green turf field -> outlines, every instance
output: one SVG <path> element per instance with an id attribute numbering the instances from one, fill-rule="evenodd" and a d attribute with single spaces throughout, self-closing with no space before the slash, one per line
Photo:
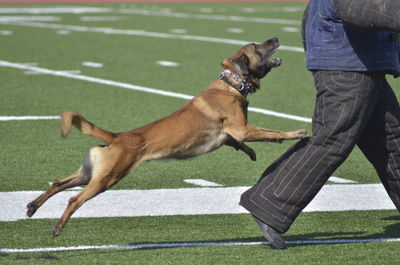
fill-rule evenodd
<path id="1" fill-rule="evenodd" d="M 275 36 L 279 38 L 282 48 L 273 56 L 283 58 L 282 66 L 272 71 L 262 82 L 261 91 L 249 96 L 250 106 L 311 119 L 315 94 L 311 76 L 304 67 L 305 54 L 285 47 L 302 48 L 299 27 L 305 3 L 265 3 L 217 4 L 135 4 L 73 5 L 74 9 L 61 5 L 0 5 L 0 61 L 21 65 L 31 63 L 29 67 L 49 70 L 48 75 L 8 66 L 0 66 L 0 116 L 56 116 L 67 110 L 78 111 L 95 124 L 111 131 L 122 131 L 137 127 L 160 118 L 180 108 L 187 100 L 127 89 L 116 84 L 127 84 L 190 95 L 195 95 L 219 75 L 221 60 L 234 54 L 241 45 L 229 44 L 226 40 L 260 42 Z M 50 239 L 50 232 L 56 220 L 52 219 L 0 222 L 0 248 L 36 248 L 90 245 L 117 245 L 142 243 L 190 242 L 263 241 L 249 214 L 211 215 L 72 219 L 58 238 Z M 399 242 L 383 242 L 340 244 L 321 243 L 314 244 L 292 244 L 285 252 L 273 251 L 267 245 L 182 247 L 133 250 L 110 249 L 60 252 L 0 253 L 0 264 L 77 263 L 90 264 L 394 264 L 398 257 Z M 85 152 L 99 142 L 74 130 L 68 139 L 60 139 L 58 119 L 40 120 L 0 121 L 0 192 L 44 190 L 52 180 L 66 177 L 79 167 Z M 264 143 L 250 143 L 257 153 L 257 162 L 250 161 L 245 154 L 226 147 L 201 157 L 184 161 L 159 161 L 143 164 L 119 183 L 114 189 L 161 189 L 190 188 L 194 186 L 182 180 L 189 179 L 203 179 L 230 187 L 254 185 L 264 169 L 294 142 L 280 144 Z M 396 211 L 360 211 L 303 213 L 285 237 L 288 241 L 387 238 L 400 238 L 399 218 Z M 375 172 L 357 148 L 334 175 L 361 184 L 380 182 Z M 257 126 L 280 130 L 311 129 L 310 123 L 249 112 L 249 122 Z M 175 62 L 177 66 L 162 66 L 157 61 Z M 97 79 L 93 81 L 77 79 L 76 74 Z M 71 76 L 57 74 L 57 71 L 74 71 Z M 391 84 L 398 89 L 400 85 L 398 80 L 390 79 Z M 104 79 L 115 82 L 106 85 Z"/>

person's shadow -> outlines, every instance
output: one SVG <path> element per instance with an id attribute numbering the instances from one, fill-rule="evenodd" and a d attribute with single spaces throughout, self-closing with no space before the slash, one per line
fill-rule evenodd
<path id="1" fill-rule="evenodd" d="M 307 245 L 311 244 L 315 245 L 324 244 L 333 244 L 356 243 L 359 239 L 359 242 L 363 242 L 363 240 L 385 239 L 396 238 L 400 238 L 400 215 L 391 216 L 382 218 L 382 220 L 391 221 L 398 221 L 398 222 L 387 225 L 382 233 L 369 234 L 365 231 L 366 232 L 357 231 L 359 232 L 342 232 L 326 233 L 322 232 L 294 235 L 289 235 L 283 238 L 291 245 Z"/>

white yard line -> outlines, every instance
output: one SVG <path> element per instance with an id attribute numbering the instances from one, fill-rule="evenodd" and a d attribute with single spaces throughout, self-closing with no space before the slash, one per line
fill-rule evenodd
<path id="1" fill-rule="evenodd" d="M 264 241 L 206 241 L 202 242 L 180 242 L 158 243 L 143 243 L 120 245 L 95 245 L 59 247 L 35 248 L 1 248 L 0 253 L 25 253 L 48 252 L 77 251 L 87 250 L 124 249 L 149 249 L 172 248 L 195 247 L 218 246 L 241 246 L 264 245 L 268 245 L 271 243 Z M 285 241 L 286 244 L 291 245 L 310 245 L 343 244 L 349 244 L 382 242 L 386 243 L 395 242 L 400 242 L 400 238 L 369 238 L 365 239 L 347 239 L 307 240 Z"/>
<path id="2" fill-rule="evenodd" d="M 60 117 L 58 116 L 0 116 L 0 121 L 18 121 L 35 120 L 51 120 L 60 119 Z"/>
<path id="3" fill-rule="evenodd" d="M 209 181 L 202 179 L 185 179 L 184 182 L 187 183 L 199 186 L 206 187 L 220 187 L 224 186 L 224 185 Z"/>
<path id="4" fill-rule="evenodd" d="M 129 14 L 162 17 L 170 17 L 180 19 L 195 19 L 206 20 L 229 21 L 238 22 L 271 24 L 294 25 L 300 26 L 301 24 L 300 20 L 281 19 L 260 17 L 238 16 L 215 14 L 193 13 L 174 12 L 162 10 L 134 9 L 123 9 L 101 8 L 79 7 L 72 7 L 53 7 L 31 8 L 0 8 L 0 14 L 76 14 L 99 13 L 112 13 Z M 109 19 L 109 17 L 103 17 L 100 18 L 104 18 Z"/>
<path id="5" fill-rule="evenodd" d="M 174 12 L 170 12 L 154 10 L 136 9 L 120 9 L 116 11 L 122 14 L 130 14 L 150 16 L 163 17 L 171 17 L 181 19 L 192 19 L 211 20 L 222 21 L 245 22 L 256 23 L 271 24 L 294 25 L 300 26 L 302 21 L 296 20 L 283 19 L 267 18 L 255 17 L 239 16 L 235 16 L 215 14 L 188 13 Z"/>
<path id="6" fill-rule="evenodd" d="M 77 74 L 37 67 L 24 64 L 16 63 L 5 61 L 0 60 L 0 67 L 6 67 L 18 69 L 22 70 L 26 70 L 35 71 L 44 74 L 52 75 L 62 77 L 90 82 L 114 87 L 118 87 L 127 89 L 149 93 L 156 94 L 164 96 L 189 100 L 194 96 L 185 94 L 156 89 L 125 83 L 93 77 Z M 252 112 L 278 117 L 311 123 L 311 119 L 294 115 L 287 114 L 259 108 L 254 108 L 250 107 L 248 110 Z"/>
<path id="7" fill-rule="evenodd" d="M 302 117 L 294 115 L 276 112 L 274 111 L 264 109 L 252 107 L 250 107 L 249 106 L 248 111 L 266 115 L 278 117 L 293 120 L 309 123 L 313 122 L 311 118 Z"/>
<path id="8" fill-rule="evenodd" d="M 126 18 L 127 17 L 109 16 L 100 16 L 102 17 L 96 16 L 82 16 L 84 17 L 80 17 L 79 20 L 85 22 L 93 22 L 106 21 L 110 22 L 117 21 L 125 20 Z"/>
<path id="9" fill-rule="evenodd" d="M 108 34 L 140 36 L 147 37 L 167 39 L 172 39 L 185 40 L 196 41 L 226 44 L 243 46 L 253 41 L 248 41 L 229 39 L 213 37 L 209 37 L 196 35 L 187 35 L 167 33 L 151 32 L 143 30 L 136 30 L 118 29 L 98 27 L 90 27 L 71 25 L 55 24 L 51 23 L 29 22 L 0 21 L 1 24 L 6 24 L 10 25 L 31 27 L 64 30 L 76 31 L 81 32 L 88 32 Z M 281 50 L 297 52 L 304 53 L 304 49 L 301 47 L 295 47 L 291 46 L 281 45 L 279 49 Z"/>
<path id="10" fill-rule="evenodd" d="M 169 61 L 165 61 L 161 60 L 160 61 L 156 61 L 156 65 L 157 64 L 161 66 L 170 67 L 178 67 L 180 64 L 176 62 Z"/>
<path id="11" fill-rule="evenodd" d="M 101 63 L 96 62 L 84 61 L 86 62 L 82 62 L 82 65 L 87 67 L 98 68 L 102 68 L 103 66 L 103 64 Z"/>
<path id="12" fill-rule="evenodd" d="M 80 74 L 81 72 L 81 70 L 58 70 L 59 72 L 63 72 L 71 74 Z M 24 74 L 29 75 L 38 75 L 45 74 L 45 73 L 34 71 L 25 71 Z"/>
<path id="13" fill-rule="evenodd" d="M 70 7 L 29 7 L 31 8 L 25 7 L 16 7 L 4 8 L 0 8 L 0 14 L 76 14 L 99 13 L 109 13 L 113 12 L 113 9 L 109 8 L 86 7 L 72 6 Z"/>
<path id="14" fill-rule="evenodd" d="M 216 188 L 192 188 L 170 189 L 138 190 L 109 190 L 84 204 L 72 217 L 77 218 L 100 217 L 123 217 L 146 216 L 192 215 L 219 214 L 235 214 L 248 213 L 239 204 L 240 195 L 250 187 L 218 187 Z M 326 184 L 309 205 L 305 208 L 303 212 L 381 210 L 392 210 L 396 209 L 386 192 L 382 184 Z M 25 214 L 27 203 L 39 196 L 43 191 L 17 191 L 13 192 L 0 192 L 0 200 L 2 204 L 0 211 L 0 221 L 15 221 L 27 218 Z M 44 204 L 32 218 L 38 219 L 59 218 L 67 205 L 69 198 L 77 194 L 77 191 L 65 191 L 56 195 Z"/>
<path id="15" fill-rule="evenodd" d="M 10 22 L 29 21 L 41 21 L 46 22 L 44 21 L 51 22 L 60 21 L 61 19 L 60 17 L 46 16 L 0 16 L 0 22 Z"/>
<path id="16" fill-rule="evenodd" d="M 336 177 L 335 176 L 331 176 L 328 180 L 328 181 L 336 183 L 357 183 L 357 181 L 355 181 L 347 179 Z"/>

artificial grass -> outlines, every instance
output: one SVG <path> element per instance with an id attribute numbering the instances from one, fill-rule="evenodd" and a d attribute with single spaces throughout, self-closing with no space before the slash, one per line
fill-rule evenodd
<path id="1" fill-rule="evenodd" d="M 237 215 L 181 216 L 118 218 L 84 218 L 72 219 L 59 237 L 52 239 L 49 233 L 56 220 L 29 220 L 2 223 L 2 237 L 0 244 L 1 248 L 22 248 L 91 245 L 105 245 L 144 243 L 189 242 L 255 241 L 263 240 L 255 223 L 247 213 Z M 259 264 L 268 261 L 269 264 L 388 264 L 400 257 L 397 250 L 400 245 L 398 242 L 383 242 L 379 243 L 331 244 L 289 244 L 286 251 L 276 251 L 265 245 L 245 246 L 219 246 L 158 249 L 72 251 L 66 252 L 1 254 L 0 262 L 17 264 L 23 261 L 31 265 L 38 261 L 45 262 L 56 261 L 61 264 L 82 262 L 86 264 L 144 264 Z M 286 241 L 313 240 L 360 239 L 381 238 L 400 238 L 399 216 L 397 211 L 363 211 L 355 212 L 309 213 L 300 215 L 291 229 L 284 237 Z"/>
<path id="2" fill-rule="evenodd" d="M 240 46 L 215 43 L 152 38 L 140 36 L 71 31 L 66 35 L 59 35 L 55 29 L 37 28 L 2 24 L 2 30 L 14 31 L 11 35 L 0 35 L 0 59 L 17 63 L 34 62 L 40 67 L 56 70 L 79 70 L 84 75 L 191 95 L 199 93 L 221 70 L 219 63 L 222 59 L 232 56 Z M 26 74 L 21 70 L 1 67 L 0 115 L 58 115 L 67 110 L 79 111 L 88 119 L 103 128 L 113 131 L 122 131 L 135 128 L 165 116 L 180 108 L 187 101 L 55 76 Z M 56 220 L 26 220 L 14 222 L 0 222 L 0 248 L 17 248 L 138 243 L 143 242 L 191 242 L 196 241 L 263 240 L 255 224 L 247 214 L 235 215 L 183 216 L 71 219 L 60 237 L 51 240 L 50 232 Z M 0 264 L 78 264 L 346 264 L 393 264 L 399 257 L 398 251 L 399 243 L 389 243 L 292 245 L 285 251 L 275 251 L 266 246 L 228 246 L 132 250 L 105 250 L 47 253 L 13 254 L 0 253 Z M 222 4 L 199 3 L 195 4 L 162 4 L 150 5 L 110 4 L 85 6 L 113 8 L 114 13 L 98 14 L 52 14 L 62 20 L 50 23 L 121 29 L 142 29 L 147 31 L 167 33 L 174 29 L 185 29 L 187 34 L 250 41 L 262 41 L 276 35 L 283 45 L 301 47 L 300 33 L 290 33 L 283 30 L 284 25 L 230 21 L 183 19 L 168 17 L 130 15 L 119 13 L 120 8 L 138 8 L 154 10 L 168 9 L 172 11 L 197 14 L 212 11 L 220 15 L 281 18 L 300 21 L 305 3 L 256 3 Z M 80 134 L 74 129 L 68 139 L 60 139 L 58 120 L 42 121 L 20 121 L 0 122 L 0 191 L 41 190 L 46 189 L 49 181 L 65 177 L 78 168 L 86 152 L 99 141 Z M 294 142 L 280 144 L 266 143 L 251 143 L 257 154 L 258 162 L 251 162 L 245 154 L 226 147 L 200 157 L 184 161 L 157 161 L 143 164 L 113 188 L 118 189 L 152 189 L 193 187 L 182 180 L 189 178 L 201 178 L 228 186 L 249 186 L 255 183 L 262 172 Z M 299 240 L 400 237 L 398 211 L 350 212 L 302 213 L 285 238 L 290 241 Z M 312 117 L 315 93 L 311 75 L 305 70 L 303 53 L 281 50 L 273 56 L 283 58 L 283 65 L 272 71 L 262 82 L 262 87 L 256 94 L 249 96 L 250 106 L 306 117 Z M 379 183 L 376 173 L 357 148 L 336 172 L 335 176 L 363 183 Z M 288 131 L 303 128 L 311 131 L 311 124 L 248 112 L 251 125 Z M 80 20 L 80 16 L 109 16 L 124 18 L 113 22 L 85 22 Z M 156 64 L 159 59 L 180 63 L 180 67 L 166 68 Z M 81 65 L 85 60 L 104 64 L 102 68 L 89 68 Z M 398 79 L 388 78 L 394 88 L 399 87 Z M 229 32 L 227 28 L 241 28 L 241 34 Z"/>

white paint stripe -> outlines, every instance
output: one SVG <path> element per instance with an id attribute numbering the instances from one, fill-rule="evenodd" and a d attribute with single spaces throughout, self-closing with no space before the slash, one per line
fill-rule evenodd
<path id="1" fill-rule="evenodd" d="M 0 66 L 14 68 L 24 70 L 29 70 L 36 71 L 41 73 L 46 74 L 68 78 L 106 85 L 111 86 L 124 88 L 132 90 L 140 91 L 155 94 L 177 98 L 189 100 L 193 98 L 193 96 L 172 92 L 150 88 L 135 85 L 114 81 L 98 78 L 82 75 L 78 75 L 61 71 L 57 71 L 44 68 L 35 67 L 27 65 L 9 62 L 0 60 Z"/>
<path id="2" fill-rule="evenodd" d="M 176 98 L 191 100 L 194 96 L 178 93 L 172 92 L 151 88 L 140 86 L 119 82 L 98 78 L 81 75 L 77 75 L 69 73 L 31 66 L 23 64 L 9 62 L 0 60 L 0 66 L 14 68 L 24 70 L 28 70 L 40 72 L 46 74 L 79 80 L 111 86 L 118 87 L 155 94 Z M 248 110 L 254 112 L 262 114 L 285 118 L 295 120 L 307 122 L 311 122 L 311 119 L 293 115 L 281 113 L 263 109 L 250 107 Z"/>
<path id="3" fill-rule="evenodd" d="M 16 121 L 33 120 L 51 120 L 60 119 L 60 117 L 58 116 L 0 116 L 0 121 Z"/>
<path id="4" fill-rule="evenodd" d="M 295 27 L 283 27 L 282 30 L 286 32 L 297 33 L 301 30 L 300 29 Z"/>
<path id="5" fill-rule="evenodd" d="M 56 34 L 61 35 L 69 35 L 71 32 L 67 30 L 58 30 L 57 29 Z"/>
<path id="6" fill-rule="evenodd" d="M 38 63 L 37 62 L 25 62 L 20 64 L 31 66 L 35 66 L 33 67 L 38 66 Z"/>
<path id="7" fill-rule="evenodd" d="M 71 74 L 79 74 L 82 72 L 79 70 L 59 70 L 57 71 Z M 43 74 L 45 73 L 34 71 L 25 71 L 24 74 L 29 75 L 38 75 Z"/>
<path id="8" fill-rule="evenodd" d="M 226 31 L 230 33 L 237 33 L 235 34 L 243 33 L 244 31 L 243 29 L 239 28 L 227 28 Z"/>
<path id="9" fill-rule="evenodd" d="M 172 29 L 168 31 L 171 33 L 178 34 L 185 34 L 187 33 L 187 29 Z"/>
<path id="10" fill-rule="evenodd" d="M 336 183 L 357 183 L 357 181 L 355 181 L 347 179 L 336 177 L 335 176 L 331 176 L 328 180 L 328 181 Z"/>
<path id="11" fill-rule="evenodd" d="M 180 64 L 176 62 L 168 61 L 156 61 L 156 64 L 163 66 L 170 67 L 178 67 Z"/>
<path id="12" fill-rule="evenodd" d="M 259 23 L 272 24 L 295 25 L 301 25 L 301 21 L 297 20 L 282 19 L 268 18 L 252 17 L 242 16 L 232 16 L 213 14 L 197 14 L 189 13 L 169 12 L 152 10 L 136 9 L 121 9 L 117 11 L 123 14 L 132 14 L 150 16 L 155 16 L 160 17 L 160 16 L 177 18 L 184 19 L 197 19 L 210 20 L 225 21 L 244 22 Z"/>
<path id="13" fill-rule="evenodd" d="M 184 182 L 187 183 L 204 187 L 220 187 L 224 186 L 224 185 L 209 181 L 202 179 L 185 179 Z"/>
<path id="14" fill-rule="evenodd" d="M 25 14 L 23 13 L 30 14 L 52 14 L 56 13 L 59 14 L 64 13 L 62 14 L 69 13 L 73 14 L 96 13 L 107 13 L 112 12 L 113 9 L 109 8 L 83 7 L 44 7 L 30 8 L 26 8 L 22 7 L 24 8 L 0 8 L 0 14 L 21 14 L 19 13 Z"/>
<path id="15" fill-rule="evenodd" d="M 120 21 L 126 19 L 125 17 L 109 16 L 93 17 L 95 16 L 83 16 L 85 17 L 80 17 L 80 21 L 92 22 L 105 21 Z"/>
<path id="16" fill-rule="evenodd" d="M 168 39 L 173 39 L 186 40 L 197 41 L 227 44 L 244 46 L 252 41 L 246 41 L 213 37 L 200 36 L 196 35 L 187 35 L 167 33 L 152 32 L 141 30 L 132 30 L 118 29 L 108 28 L 88 27 L 71 25 L 53 24 L 49 23 L 31 22 L 14 22 L 0 21 L 0 23 L 14 25 L 19 26 L 23 26 L 41 28 L 60 29 L 83 32 L 91 32 L 108 34 L 129 35 L 148 37 Z M 301 47 L 297 47 L 281 45 L 279 49 L 289 51 L 304 53 L 304 49 Z"/>
<path id="17" fill-rule="evenodd" d="M 299 116 L 282 113 L 277 112 L 269 110 L 258 108 L 253 107 L 249 107 L 248 109 L 249 111 L 258 113 L 266 115 L 284 118 L 294 120 L 310 123 L 312 122 L 312 119 L 310 118 L 301 117 Z"/>
<path id="18" fill-rule="evenodd" d="M 102 63 L 92 62 L 86 61 L 81 63 L 83 64 L 81 65 L 88 67 L 99 68 L 103 67 L 103 64 Z"/>
<path id="19" fill-rule="evenodd" d="M 85 203 L 72 217 L 76 218 L 99 217 L 123 217 L 146 216 L 193 215 L 216 214 L 236 214 L 247 213 L 247 211 L 239 205 L 239 199 L 242 193 L 251 187 L 221 187 L 217 188 L 192 188 L 170 189 L 140 190 L 110 190 Z M 391 210 L 396 209 L 386 192 L 382 184 L 334 184 L 332 185 L 325 185 L 311 203 L 305 208 L 304 212 L 328 211 L 371 210 Z M 0 192 L 0 201 L 3 202 L 0 211 L 0 221 L 14 221 L 27 218 L 25 214 L 26 210 L 26 204 L 40 195 L 43 191 L 18 191 L 16 192 Z M 69 198 L 77 194 L 77 191 L 65 191 L 56 195 L 43 205 L 32 218 L 36 219 L 59 218 L 67 205 Z"/>
<path id="20" fill-rule="evenodd" d="M 207 241 L 203 242 L 183 242 L 161 243 L 143 243 L 120 245 L 95 245 L 59 247 L 39 248 L 4 248 L 0 249 L 0 253 L 25 253 L 48 252 L 77 251 L 82 250 L 93 250 L 116 249 L 150 249 L 171 248 L 194 247 L 221 246 L 241 246 L 264 245 L 270 245 L 270 243 L 266 241 Z M 349 244 L 383 242 L 381 243 L 400 242 L 400 238 L 370 238 L 368 239 L 349 239 L 315 240 L 308 240 L 286 241 L 284 242 L 288 245 L 305 245 L 340 244 Z"/>
<path id="21" fill-rule="evenodd" d="M 13 31 L 7 30 L 0 30 L 0 35 L 6 36 L 10 36 L 13 35 Z"/>
<path id="22" fill-rule="evenodd" d="M 58 17 L 46 16 L 0 16 L 0 22 L 9 22 L 28 21 L 52 21 L 52 22 L 61 20 L 62 19 Z"/>

